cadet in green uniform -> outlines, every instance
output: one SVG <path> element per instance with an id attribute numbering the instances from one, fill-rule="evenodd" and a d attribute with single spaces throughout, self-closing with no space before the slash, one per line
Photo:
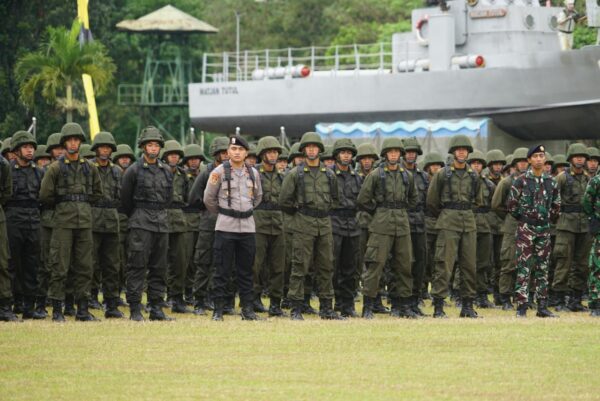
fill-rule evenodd
<path id="1" fill-rule="evenodd" d="M 561 173 L 567 168 L 569 167 L 569 163 L 567 160 L 566 156 L 563 154 L 558 154 L 553 157 L 554 162 L 552 171 L 554 176 L 558 176 Z"/>
<path id="2" fill-rule="evenodd" d="M 281 302 L 283 295 L 285 257 L 285 239 L 282 228 L 283 220 L 281 209 L 279 205 L 279 196 L 283 179 L 283 174 L 277 170 L 276 166 L 278 155 L 283 150 L 276 138 L 271 136 L 266 136 L 259 140 L 256 152 L 262 163 L 258 167 L 263 192 L 262 201 L 254 210 L 254 219 L 256 227 L 256 254 L 253 267 L 254 305 L 254 312 L 265 311 L 260 298 L 263 291 L 260 280 L 260 271 L 266 270 L 268 281 L 268 291 L 270 299 L 270 305 L 268 310 L 269 316 L 286 316 L 281 307 Z"/>
<path id="3" fill-rule="evenodd" d="M 173 176 L 173 189 L 172 200 L 167 210 L 169 226 L 167 273 L 168 296 L 172 303 L 172 313 L 190 313 L 185 304 L 184 295 L 187 271 L 186 270 L 189 259 L 186 249 L 187 238 L 189 233 L 186 217 L 182 209 L 187 206 L 189 186 L 188 176 L 179 164 L 184 155 L 181 145 L 175 140 L 165 141 L 163 156 L 163 161 L 167 163 Z"/>
<path id="4" fill-rule="evenodd" d="M 386 160 L 366 177 L 359 194 L 357 202 L 359 207 L 373 215 L 373 219 L 369 226 L 369 238 L 364 258 L 366 266 L 363 276 L 363 307 L 362 316 L 366 319 L 373 319 L 373 303 L 379 289 L 379 285 L 384 266 L 391 254 L 390 264 L 394 281 L 391 294 L 393 316 L 409 318 L 417 318 L 412 309 L 413 282 L 412 271 L 412 250 L 409 219 L 407 209 L 414 209 L 418 202 L 418 196 L 414 176 L 406 171 L 400 164 L 400 159 L 403 149 L 402 141 L 398 138 L 393 137 L 384 139 L 381 155 Z"/>
<path id="5" fill-rule="evenodd" d="M 431 295 L 429 293 L 429 284 L 431 283 L 434 267 L 434 259 L 435 247 L 438 231 L 436 228 L 437 219 L 428 208 L 425 208 L 425 224 L 427 236 L 427 253 L 426 266 L 423 280 L 422 295 L 422 299 L 431 299 Z M 423 168 L 427 173 L 430 180 L 439 170 L 445 166 L 443 157 L 438 152 L 429 152 L 424 158 L 423 163 Z"/>
<path id="6" fill-rule="evenodd" d="M 339 202 L 337 207 L 330 212 L 332 225 L 333 240 L 334 244 L 333 249 L 334 270 L 333 283 L 335 295 L 335 301 L 343 317 L 358 317 L 354 307 L 354 297 L 358 288 L 356 277 L 359 267 L 360 236 L 361 232 L 357 217 L 357 199 L 363 179 L 351 168 L 352 159 L 357 153 L 357 149 L 350 139 L 339 139 L 334 142 L 332 154 L 336 161 L 334 169 L 337 178 Z"/>
<path id="7" fill-rule="evenodd" d="M 279 202 L 283 212 L 291 215 L 288 226 L 293 235 L 292 266 L 288 295 L 293 304 L 291 316 L 292 320 L 303 320 L 302 314 L 305 292 L 304 283 L 310 267 L 314 262 L 315 278 L 318 287 L 320 306 L 319 314 L 322 319 L 342 319 L 332 308 L 332 299 L 334 295 L 332 282 L 333 272 L 333 240 L 329 212 L 336 207 L 338 202 L 337 181 L 334 173 L 319 162 L 319 153 L 325 150 L 319 134 L 307 131 L 302 137 L 299 150 L 305 153 L 306 163 L 293 168 L 285 177 L 280 195 Z"/>
<path id="8" fill-rule="evenodd" d="M 147 292 L 150 309 L 149 320 L 171 320 L 163 313 L 162 306 L 165 296 L 169 227 L 167 208 L 171 203 L 173 192 L 173 176 L 169 168 L 159 160 L 159 153 L 164 144 L 164 139 L 158 128 L 149 126 L 142 130 L 138 140 L 138 146 L 143 152 L 143 157 L 126 170 L 123 178 L 121 196 L 123 210 L 127 214 L 129 227 L 127 266 L 127 299 L 130 309 L 130 319 L 134 321 L 144 321 L 141 311 L 142 294 L 145 278 L 147 278 Z"/>
<path id="9" fill-rule="evenodd" d="M 423 154 L 421 147 L 416 137 L 405 138 L 403 142 L 404 145 L 403 168 L 414 177 L 417 192 L 418 200 L 416 207 L 408 209 L 408 214 L 411 231 L 412 252 L 413 258 L 412 267 L 413 285 L 412 289 L 413 293 L 411 301 L 411 306 L 414 313 L 420 316 L 425 316 L 419 307 L 419 302 L 426 262 L 427 246 L 425 228 L 425 213 L 426 199 L 429 183 L 429 177 L 425 172 L 417 167 L 417 157 Z"/>
<path id="10" fill-rule="evenodd" d="M 320 159 L 323 164 L 328 168 L 333 169 L 335 165 L 335 158 L 333 155 L 333 146 L 331 145 L 326 145 L 325 148 L 324 153 L 323 151 L 320 155 Z"/>
<path id="11" fill-rule="evenodd" d="M 516 239 L 515 235 L 518 225 L 517 220 L 507 212 L 506 206 L 511 187 L 515 178 L 526 172 L 528 167 L 527 154 L 527 148 L 517 148 L 513 154 L 512 164 L 515 171 L 501 180 L 496 189 L 492 198 L 492 210 L 496 212 L 499 217 L 504 220 L 501 230 L 503 237 L 500 253 L 500 262 L 501 266 L 499 280 L 499 289 L 503 310 L 512 310 L 513 306 L 511 302 L 511 298 L 514 292 L 516 275 L 516 265 L 515 256 L 516 252 L 515 243 Z"/>
<path id="12" fill-rule="evenodd" d="M 49 165 L 52 160 L 51 160 L 50 156 L 47 152 L 47 148 L 45 144 L 39 144 L 36 149 L 35 151 L 33 160 L 39 168 L 44 169 L 45 169 L 47 165 Z"/>
<path id="13" fill-rule="evenodd" d="M 492 248 L 491 267 L 488 281 L 493 289 L 494 304 L 498 307 L 502 305 L 499 289 L 499 280 L 501 263 L 501 259 L 500 255 L 503 236 L 501 229 L 503 221 L 494 211 L 490 210 L 491 211 L 487 214 L 492 236 Z M 486 163 L 488 170 L 487 178 L 497 187 L 502 179 L 502 170 L 506 163 L 506 158 L 503 152 L 497 149 L 492 149 L 486 155 Z"/>
<path id="14" fill-rule="evenodd" d="M 586 163 L 586 167 L 588 174 L 590 178 L 596 176 L 598 172 L 598 168 L 600 160 L 600 150 L 595 147 L 588 147 L 587 150 L 589 157 Z"/>
<path id="15" fill-rule="evenodd" d="M 433 215 L 439 217 L 435 227 L 439 230 L 436 244 L 435 257 L 435 267 L 432 284 L 432 292 L 434 307 L 434 317 L 446 317 L 443 309 L 444 299 L 448 294 L 448 283 L 455 263 L 457 262 L 461 273 L 461 288 L 462 306 L 460 317 L 476 318 L 477 314 L 473 308 L 473 299 L 476 294 L 476 224 L 473 209 L 484 206 L 483 199 L 483 193 L 479 178 L 466 163 L 469 152 L 473 151 L 470 139 L 463 135 L 456 135 L 451 138 L 448 152 L 454 156 L 453 165 L 446 166 L 433 177 L 428 191 L 427 204 Z"/>
<path id="16" fill-rule="evenodd" d="M 467 161 L 472 169 L 480 178 L 480 183 L 483 193 L 483 206 L 474 209 L 477 230 L 476 257 L 476 288 L 477 292 L 476 305 L 480 308 L 492 308 L 495 306 L 490 303 L 487 296 L 488 284 L 487 276 L 490 270 L 490 265 L 492 257 L 492 231 L 490 226 L 489 217 L 491 210 L 491 201 L 496 186 L 489 180 L 485 174 L 482 174 L 483 168 L 486 163 L 485 157 L 482 152 L 478 150 L 474 150 L 469 156 Z"/>
<path id="17" fill-rule="evenodd" d="M 189 194 L 188 205 L 200 210 L 200 216 L 198 236 L 194 251 L 194 262 L 196 273 L 194 288 L 194 297 L 195 303 L 194 310 L 194 314 L 199 315 L 205 315 L 207 310 L 213 310 L 212 301 L 209 294 L 212 284 L 212 280 L 214 273 L 213 248 L 217 215 L 208 211 L 203 201 L 204 194 L 210 173 L 223 162 L 229 159 L 227 152 L 228 144 L 228 138 L 224 137 L 218 137 L 212 140 L 209 150 L 210 154 L 213 158 L 213 162 L 208 164 L 206 168 L 196 177 Z"/>
<path id="18" fill-rule="evenodd" d="M 557 223 L 556 241 L 553 254 L 556 260 L 556 265 L 552 287 L 554 293 L 558 300 L 557 311 L 565 310 L 565 297 L 570 290 L 569 302 L 567 306 L 569 310 L 575 312 L 588 311 L 581 303 L 582 296 L 587 284 L 588 268 L 587 264 L 592 243 L 588 230 L 587 217 L 581 204 L 589 179 L 584 169 L 586 161 L 589 157 L 586 146 L 580 143 L 570 144 L 567 155 L 567 159 L 570 163 L 570 167 L 556 177 L 557 184 L 561 199 L 560 216 Z"/>
<path id="19" fill-rule="evenodd" d="M 11 162 L 11 167 L 13 187 L 13 195 L 5 205 L 5 211 L 10 251 L 9 269 L 12 273 L 14 283 L 13 290 L 16 299 L 16 288 L 20 289 L 22 298 L 24 302 L 23 319 L 44 319 L 47 315 L 34 312 L 37 288 L 37 270 L 39 265 L 40 245 L 40 225 L 39 194 L 40 186 L 44 171 L 34 164 L 33 157 L 37 144 L 34 137 L 26 131 L 17 131 L 12 138 L 12 151 L 17 156 L 16 160 Z"/>
<path id="20" fill-rule="evenodd" d="M 46 303 L 50 274 L 48 260 L 53 223 L 54 209 L 46 205 L 42 205 L 41 210 L 41 222 L 40 245 L 41 251 L 40 262 L 38 266 L 37 279 L 38 286 L 36 304 L 36 313 L 47 316 Z M 48 153 L 52 161 L 55 161 L 64 155 L 64 149 L 60 142 L 61 133 L 53 133 L 48 137 L 46 147 Z M 48 165 L 45 170 L 50 166 Z"/>
<path id="21" fill-rule="evenodd" d="M 282 150 L 278 157 L 276 167 L 280 173 L 284 174 L 287 171 L 289 153 L 286 148 L 282 147 Z"/>
<path id="22" fill-rule="evenodd" d="M 10 322 L 19 320 L 12 310 L 12 299 L 11 280 L 8 267 L 9 251 L 9 245 L 6 220 L 3 209 L 3 205 L 8 201 L 12 195 L 13 188 L 11 170 L 8 160 L 0 154 L 0 321 Z"/>
<path id="23" fill-rule="evenodd" d="M 103 194 L 100 175 L 96 166 L 79 155 L 80 144 L 86 140 L 81 126 L 76 123 L 67 123 L 62 127 L 60 142 L 66 151 L 65 156 L 50 165 L 43 178 L 40 193 L 40 201 L 45 205 L 54 207 L 53 225 L 48 260 L 50 275 L 48 297 L 52 300 L 54 321 L 61 322 L 65 320 L 62 309 L 62 303 L 65 298 L 67 274 L 71 275 L 73 282 L 73 293 L 77 306 L 76 320 L 83 321 L 97 320 L 88 310 L 88 304 L 93 274 L 93 258 L 92 210 L 91 204 L 100 200 Z"/>
<path id="24" fill-rule="evenodd" d="M 16 160 L 16 156 L 14 152 L 12 152 L 11 139 L 13 138 L 9 137 L 2 142 L 2 146 L 0 151 L 1 155 L 5 158 L 10 162 Z"/>
<path id="25" fill-rule="evenodd" d="M 100 200 L 92 204 L 92 210 L 93 222 L 92 226 L 94 246 L 93 254 L 94 268 L 94 283 L 96 288 L 92 287 L 92 299 L 97 298 L 99 285 L 101 285 L 106 308 L 105 318 L 122 318 L 123 314 L 118 309 L 120 290 L 120 230 L 118 209 L 121 205 L 120 200 L 122 173 L 120 168 L 112 163 L 110 159 L 112 152 L 118 150 L 113 135 L 109 132 L 100 132 L 95 135 L 91 149 L 97 154 L 94 163 L 100 173 L 103 191 L 103 195 Z"/>
<path id="26" fill-rule="evenodd" d="M 187 261 L 185 288 L 185 299 L 187 304 L 193 305 L 193 288 L 196 271 L 195 266 L 193 262 L 194 250 L 198 237 L 198 233 L 200 224 L 200 215 L 201 209 L 188 205 L 183 208 L 187 224 L 188 234 L 186 237 L 185 249 Z M 204 167 L 202 163 L 206 161 L 202 148 L 196 144 L 187 144 L 183 150 L 184 156 L 182 161 L 190 189 L 194 181 Z"/>

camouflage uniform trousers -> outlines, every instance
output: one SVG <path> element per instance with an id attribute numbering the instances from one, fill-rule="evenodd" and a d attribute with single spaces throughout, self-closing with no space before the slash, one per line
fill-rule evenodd
<path id="1" fill-rule="evenodd" d="M 546 300 L 548 293 L 548 267 L 551 250 L 550 245 L 550 236 L 549 232 L 536 233 L 535 229 L 526 224 L 519 224 L 516 236 L 516 270 L 517 274 L 515 286 L 515 299 L 519 305 L 527 303 L 529 299 L 530 276 L 533 276 L 533 283 L 535 290 L 537 300 Z"/>
<path id="2" fill-rule="evenodd" d="M 593 244 L 589 257 L 589 267 L 590 271 L 588 283 L 589 293 L 589 298 L 590 302 L 600 302 L 600 233 L 595 238 Z"/>

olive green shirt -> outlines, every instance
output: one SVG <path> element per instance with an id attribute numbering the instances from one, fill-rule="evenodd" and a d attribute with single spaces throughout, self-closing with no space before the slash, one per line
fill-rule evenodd
<path id="1" fill-rule="evenodd" d="M 561 211 L 556 225 L 556 229 L 576 233 L 584 233 L 588 232 L 588 219 L 581 205 L 590 177 L 585 172 L 577 174 L 569 168 L 564 171 L 555 178 L 560 196 L 561 200 Z M 569 211 L 564 209 L 569 207 L 578 209 L 580 211 Z"/>
<path id="2" fill-rule="evenodd" d="M 37 167 L 33 161 L 24 166 L 19 165 L 16 161 L 12 161 L 11 165 L 13 184 L 13 194 L 10 199 L 5 205 L 5 213 L 8 224 L 12 227 L 18 227 L 23 229 L 36 230 L 40 228 L 39 191 L 44 172 L 41 168 Z"/>
<path id="3" fill-rule="evenodd" d="M 120 198 L 122 174 L 121 169 L 110 161 L 106 166 L 101 166 L 98 162 L 94 162 L 100 174 L 103 191 L 103 195 L 100 201 L 92 205 L 93 227 L 93 232 L 106 233 L 119 233 L 120 229 L 120 222 L 119 215 L 117 210 L 120 206 Z"/>
<path id="4" fill-rule="evenodd" d="M 173 190 L 172 201 L 167 210 L 169 225 L 169 232 L 174 233 L 188 232 L 188 223 L 183 209 L 187 204 L 188 191 L 189 187 L 188 182 L 188 177 L 182 168 L 176 167 L 175 172 L 172 171 L 173 177 Z"/>
<path id="5" fill-rule="evenodd" d="M 279 196 L 283 182 L 284 176 L 277 170 L 275 166 L 273 172 L 267 172 L 263 166 L 257 166 L 260 176 L 263 194 L 261 203 L 254 211 L 254 217 L 256 229 L 256 233 L 272 235 L 278 235 L 282 234 L 283 218 L 281 210 L 279 206 Z"/>
<path id="6" fill-rule="evenodd" d="M 496 189 L 492 198 L 492 211 L 495 212 L 498 217 L 503 220 L 503 223 L 500 230 L 503 234 L 507 234 L 514 235 L 518 227 L 518 221 L 513 216 L 508 213 L 507 206 L 507 201 L 514 178 L 518 176 L 520 173 L 515 173 L 502 179 L 496 188 Z"/>

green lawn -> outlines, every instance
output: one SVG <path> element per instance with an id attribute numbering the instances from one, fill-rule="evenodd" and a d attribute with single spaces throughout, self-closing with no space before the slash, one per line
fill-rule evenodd
<path id="1" fill-rule="evenodd" d="M 496 310 L 478 312 L 485 317 L 472 322 L 458 318 L 458 309 L 449 306 L 446 311 L 451 318 L 441 321 L 430 317 L 417 321 L 400 320 L 380 315 L 373 321 L 355 320 L 339 322 L 326 322 L 311 318 L 304 322 L 292 322 L 287 319 L 272 319 L 262 322 L 242 322 L 239 317 L 226 316 L 224 323 L 212 323 L 208 317 L 178 316 L 177 322 L 133 324 L 129 320 L 56 324 L 50 321 L 0 324 L 0 400 L 132 400 L 145 399 L 168 400 L 378 400 L 600 400 L 600 319 L 591 318 L 587 313 L 562 313 L 560 319 L 546 320 L 535 318 L 531 311 L 528 320 L 517 320 L 513 314 Z"/>

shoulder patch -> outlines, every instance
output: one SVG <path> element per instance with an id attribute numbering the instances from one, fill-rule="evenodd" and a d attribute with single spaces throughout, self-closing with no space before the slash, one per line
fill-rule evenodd
<path id="1" fill-rule="evenodd" d="M 213 171 L 210 175 L 209 179 L 209 183 L 212 185 L 216 185 L 219 183 L 220 177 L 218 173 L 214 172 Z"/>

